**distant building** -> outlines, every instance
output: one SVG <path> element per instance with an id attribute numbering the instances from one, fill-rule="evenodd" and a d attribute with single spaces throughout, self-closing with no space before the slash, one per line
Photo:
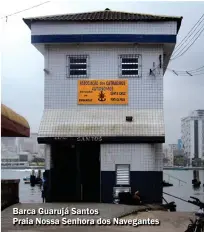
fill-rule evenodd
<path id="1" fill-rule="evenodd" d="M 173 160 L 174 166 L 185 166 L 187 165 L 187 161 L 186 157 L 184 153 L 184 150 L 182 149 L 176 149 L 178 150 L 174 150 L 173 152 L 173 156 L 174 162 Z"/>
<path id="2" fill-rule="evenodd" d="M 194 110 L 190 115 L 186 117 L 181 119 L 181 125 L 182 141 L 185 155 L 186 155 L 188 159 L 190 164 L 192 164 L 192 160 L 204 160 L 204 110 Z"/>
<path id="3" fill-rule="evenodd" d="M 173 161 L 174 161 L 173 153 L 174 147 L 173 145 L 175 144 L 170 144 L 172 145 L 168 145 L 167 148 L 166 147 L 163 151 L 164 155 L 164 166 L 172 166 L 174 165 Z"/>
<path id="4" fill-rule="evenodd" d="M 16 153 L 17 151 L 17 142 L 15 137 L 1 137 L 1 152 L 7 152 L 5 151 Z"/>
<path id="5" fill-rule="evenodd" d="M 178 139 L 178 150 L 182 150 L 183 148 L 182 140 L 180 139 Z"/>
<path id="6" fill-rule="evenodd" d="M 183 161 L 184 153 L 183 149 L 178 149 L 178 144 L 168 144 L 168 146 L 163 150 L 164 152 L 165 166 L 176 166 L 174 165 L 178 166 L 177 161 L 175 164 L 175 160 L 179 159 L 182 157 L 182 159 Z M 181 162 L 183 167 L 184 166 L 182 162 L 179 161 L 180 164 Z M 177 158 L 175 159 L 175 157 L 179 157 Z"/>
<path id="7" fill-rule="evenodd" d="M 168 144 L 168 150 L 172 152 L 177 149 L 178 149 L 178 145 L 176 144 Z"/>
<path id="8" fill-rule="evenodd" d="M 177 149 L 173 151 L 173 153 L 174 157 L 179 156 L 186 156 L 184 155 L 184 151 L 182 148 L 181 150 Z"/>
<path id="9" fill-rule="evenodd" d="M 18 151 L 19 153 L 22 152 L 28 152 L 32 154 L 37 154 L 38 152 L 37 134 L 38 133 L 31 133 L 29 138 L 17 138 L 18 147 Z"/>
<path id="10" fill-rule="evenodd" d="M 45 158 L 45 145 L 43 144 L 38 144 L 38 155 L 37 156 L 41 158 Z"/>
<path id="11" fill-rule="evenodd" d="M 19 161 L 25 162 L 30 161 L 31 161 L 33 157 L 28 153 L 27 152 L 23 152 L 17 155 L 19 155 Z"/>
<path id="12" fill-rule="evenodd" d="M 174 159 L 173 152 L 169 151 L 168 152 L 166 157 L 167 159 L 167 165 L 165 166 L 174 166 Z"/>
<path id="13" fill-rule="evenodd" d="M 10 152 L 11 153 L 7 152 L 6 153 L 2 153 L 1 156 L 1 162 L 18 162 L 19 160 L 19 156 L 14 153 Z"/>
<path id="14" fill-rule="evenodd" d="M 31 133 L 29 138 L 17 138 L 18 155 L 19 154 L 23 153 L 21 152 L 26 152 L 30 154 L 33 158 L 33 155 L 43 158 L 44 156 L 44 145 L 40 144 L 38 144 L 37 139 L 38 134 L 36 133 Z"/>

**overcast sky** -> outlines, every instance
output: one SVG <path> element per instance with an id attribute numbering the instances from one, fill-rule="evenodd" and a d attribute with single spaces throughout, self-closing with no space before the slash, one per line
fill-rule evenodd
<path id="1" fill-rule="evenodd" d="M 21 19 L 24 17 L 43 15 L 102 10 L 109 8 L 113 10 L 166 15 L 183 16 L 182 26 L 179 33 L 177 42 L 181 41 L 192 27 L 197 22 L 204 12 L 204 2 L 162 2 L 114 1 L 110 2 L 98 0 L 94 2 L 86 1 L 82 2 L 76 1 L 53 1 L 28 11 L 9 17 L 7 21 L 1 19 L 2 32 L 1 41 L 2 55 L 1 59 L 2 93 L 2 102 L 26 118 L 29 122 L 32 132 L 37 132 L 43 111 L 44 86 L 43 57 L 31 44 L 31 32 Z M 190 111 L 198 109 L 204 109 L 204 75 L 188 77 L 177 76 L 167 70 L 164 77 L 164 103 L 165 117 L 166 139 L 166 143 L 177 143 L 177 139 L 180 138 L 181 125 L 180 127 L 181 118 L 188 115 Z M 179 70 L 189 70 L 198 68 L 204 64 L 204 32 L 193 46 L 182 56 L 169 64 L 168 68 Z M 0 13 L 1 17 L 30 7 L 46 1 L 29 0 L 23 1 L 20 0 L 16 1 L 6 0 L 0 8 Z"/>

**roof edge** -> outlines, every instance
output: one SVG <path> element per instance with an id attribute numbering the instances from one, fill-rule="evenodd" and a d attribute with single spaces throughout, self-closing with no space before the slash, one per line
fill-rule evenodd
<path id="1" fill-rule="evenodd" d="M 159 21 L 176 21 L 177 23 L 177 34 L 179 30 L 181 25 L 181 22 L 183 18 L 182 16 L 172 16 L 151 14 L 141 13 L 132 12 L 118 11 L 113 11 L 111 12 L 119 13 L 134 14 L 146 16 L 161 17 L 166 18 L 166 20 L 164 19 L 155 19 L 147 20 L 149 19 L 137 20 L 143 22 L 150 21 L 154 22 Z M 101 13 L 106 11 L 91 11 L 89 12 L 85 12 L 71 13 L 65 14 L 49 15 L 39 16 L 33 17 L 23 18 L 24 23 L 31 29 L 31 26 L 32 22 L 50 21 L 54 22 L 59 20 L 51 20 L 45 18 L 49 17 L 53 17 L 70 15 L 85 14 L 97 13 L 97 12 Z M 90 20 L 84 19 L 86 20 L 74 20 L 69 22 L 96 22 L 100 20 Z M 128 22 L 128 20 L 117 20 L 120 21 L 124 21 Z M 60 20 L 62 22 L 68 20 Z M 116 22 L 118 21 L 116 20 L 115 20 Z M 43 19 L 40 19 L 41 18 Z"/>
<path id="2" fill-rule="evenodd" d="M 49 17 L 59 16 L 72 15 L 82 14 L 93 13 L 101 12 L 101 13 L 105 11 L 100 10 L 102 11 L 96 11 L 82 12 L 72 13 L 68 13 L 48 15 L 41 15 L 33 17 L 27 17 L 23 19 L 29 19 L 31 20 L 36 18 Z M 134 12 L 118 11 L 113 11 L 111 12 L 120 13 L 135 14 L 149 16 L 161 17 L 172 18 L 179 19 L 184 17 L 178 16 L 172 16 L 164 15 L 154 14 L 140 13 Z"/>

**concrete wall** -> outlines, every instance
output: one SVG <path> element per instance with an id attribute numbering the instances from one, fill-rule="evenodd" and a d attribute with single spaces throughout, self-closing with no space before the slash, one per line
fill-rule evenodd
<path id="1" fill-rule="evenodd" d="M 50 72 L 45 74 L 45 93 L 44 108 L 49 109 L 102 109 L 163 109 L 163 67 L 159 68 L 159 56 L 161 55 L 163 64 L 163 45 L 157 44 L 146 44 L 141 45 L 129 44 L 74 44 L 70 45 L 62 44 L 50 44 L 45 46 L 45 69 Z M 113 145 L 105 144 L 101 146 L 101 201 L 111 203 L 113 199 L 113 188 L 115 185 L 115 164 L 131 164 L 130 184 L 132 192 L 139 189 L 149 202 L 162 202 L 162 171 L 163 165 L 162 144 L 115 144 Z M 141 56 L 140 77 L 123 78 L 128 80 L 128 90 L 129 100 L 128 105 L 77 105 L 77 81 L 83 78 L 71 78 L 67 76 L 67 55 L 88 55 L 88 79 L 118 79 L 120 71 L 119 69 L 120 65 L 119 55 L 124 54 L 136 54 Z M 172 22 L 166 22 L 164 23 L 124 23 L 78 24 L 56 23 L 34 23 L 32 26 L 32 35 L 71 34 L 163 34 L 176 35 L 176 23 Z M 47 147 L 45 152 L 46 162 L 46 169 L 49 170 L 51 165 L 49 160 L 50 148 Z M 150 75 L 150 69 L 154 70 L 154 75 Z M 152 122 L 144 121 L 144 125 Z"/>
<path id="2" fill-rule="evenodd" d="M 50 73 L 45 75 L 45 98 L 44 105 L 45 109 L 64 109 L 81 108 L 85 107 L 86 109 L 90 108 L 117 109 L 121 108 L 148 109 L 163 109 L 163 70 L 158 68 L 155 71 L 155 76 L 149 75 L 149 70 L 153 69 L 153 61 L 157 68 L 159 64 L 159 55 L 163 55 L 163 49 L 162 45 L 140 45 L 139 47 L 131 45 L 50 45 L 46 47 L 45 63 L 45 67 Z M 118 105 L 93 105 L 89 106 L 85 105 L 77 105 L 77 80 L 81 78 L 71 78 L 66 76 L 66 55 L 89 55 L 88 79 L 114 79 L 119 78 L 119 54 L 140 54 L 142 59 L 141 72 L 141 77 L 135 78 L 128 78 L 129 92 L 129 104 L 124 106 Z"/>
<path id="3" fill-rule="evenodd" d="M 45 170 L 50 170 L 52 164 L 51 161 L 51 147 L 48 143 L 47 145 L 46 143 L 44 151 L 45 155 Z"/>
<path id="4" fill-rule="evenodd" d="M 182 134 L 182 141 L 184 146 L 184 150 L 185 154 L 187 154 L 190 159 L 194 158 L 195 152 L 194 148 L 195 146 L 194 135 L 195 137 L 194 130 L 194 121 L 197 120 L 198 120 L 198 158 L 204 159 L 204 121 L 202 117 L 197 117 L 197 115 L 192 115 L 194 116 L 190 116 L 182 120 L 182 126 L 181 124 Z M 195 113 L 197 112 L 192 112 Z"/>
<path id="5" fill-rule="evenodd" d="M 204 152 L 203 145 L 203 133 L 204 133 L 202 129 L 203 129 L 202 124 L 202 119 L 199 119 L 198 122 L 198 158 L 202 158 L 203 160 L 203 155 L 202 153 Z"/>
<path id="6" fill-rule="evenodd" d="M 32 24 L 31 29 L 32 35 L 41 35 L 64 34 L 157 34 L 176 35 L 177 31 L 177 26 L 176 22 L 121 22 L 117 23 L 112 22 L 106 23 L 107 22 L 99 23 L 78 23 L 71 22 L 73 23 L 61 22 L 36 22 Z"/>
<path id="7" fill-rule="evenodd" d="M 201 156 L 204 161 L 204 120 L 202 120 L 202 156 Z"/>
<path id="8" fill-rule="evenodd" d="M 162 193 L 163 165 L 162 144 L 111 144 L 105 144 L 101 146 L 101 198 L 102 202 L 106 202 L 111 203 L 113 194 L 113 188 L 118 186 L 116 184 L 116 179 L 115 164 L 130 164 L 130 182 L 131 192 L 134 193 L 138 189 L 143 197 L 143 201 L 148 203 L 153 202 L 162 203 Z"/>
<path id="9" fill-rule="evenodd" d="M 160 144 L 106 144 L 102 144 L 101 147 L 101 171 L 115 171 L 115 165 L 118 164 L 130 164 L 130 170 L 133 171 L 162 171 L 163 169 L 163 161 L 162 148 Z"/>

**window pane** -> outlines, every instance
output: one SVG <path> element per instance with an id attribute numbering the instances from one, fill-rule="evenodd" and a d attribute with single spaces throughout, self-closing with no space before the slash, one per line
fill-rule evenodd
<path id="1" fill-rule="evenodd" d="M 70 64 L 70 69 L 86 69 L 86 64 Z"/>
<path id="2" fill-rule="evenodd" d="M 129 165 L 116 165 L 116 184 L 119 185 L 129 185 L 130 174 Z"/>
<path id="3" fill-rule="evenodd" d="M 69 61 L 67 69 L 68 73 L 69 71 L 69 76 L 86 76 L 87 74 L 87 56 L 82 55 L 78 55 L 76 56 L 69 56 Z"/>
<path id="4" fill-rule="evenodd" d="M 122 58 L 122 63 L 138 63 L 138 58 Z"/>
<path id="5" fill-rule="evenodd" d="M 86 58 L 75 58 L 71 57 L 70 60 L 70 64 L 73 63 L 86 63 Z"/>
<path id="6" fill-rule="evenodd" d="M 138 75 L 138 70 L 122 70 L 122 75 Z"/>
<path id="7" fill-rule="evenodd" d="M 86 75 L 86 70 L 70 70 L 70 75 Z"/>
<path id="8" fill-rule="evenodd" d="M 120 55 L 120 63 L 121 61 L 120 68 L 121 68 L 120 73 L 121 76 L 137 76 L 138 78 L 139 74 L 139 55 L 135 54 L 123 54 L 125 55 Z"/>
<path id="9" fill-rule="evenodd" d="M 122 64 L 122 69 L 138 69 L 138 64 Z"/>

